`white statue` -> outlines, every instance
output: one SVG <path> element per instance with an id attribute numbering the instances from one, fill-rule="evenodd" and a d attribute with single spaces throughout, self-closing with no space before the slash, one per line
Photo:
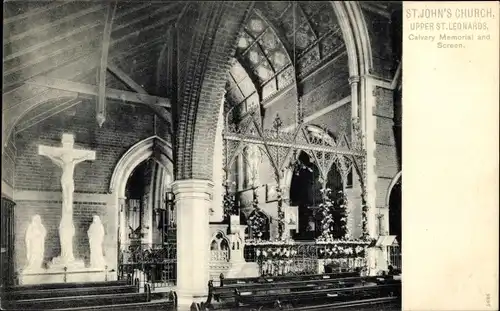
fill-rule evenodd
<path id="1" fill-rule="evenodd" d="M 27 260 L 27 264 L 25 270 L 38 270 L 42 269 L 42 265 L 44 257 L 46 230 L 41 221 L 41 217 L 38 215 L 34 215 L 31 222 L 28 226 L 26 232 L 25 240 L 26 246 Z"/>
<path id="2" fill-rule="evenodd" d="M 62 134 L 62 147 L 54 147 L 39 145 L 39 155 L 45 156 L 62 169 L 61 181 L 62 193 L 62 215 L 59 227 L 59 233 L 61 249 L 61 255 L 59 260 L 64 263 L 69 263 L 74 261 L 73 248 L 73 238 L 75 231 L 73 220 L 73 203 L 74 181 L 74 170 L 76 165 L 81 162 L 89 160 L 95 160 L 95 151 L 83 150 L 74 149 L 74 137 L 70 134 Z"/>
<path id="3" fill-rule="evenodd" d="M 96 268 L 102 268 L 106 265 L 103 254 L 103 248 L 102 246 L 105 233 L 100 217 L 96 215 L 93 216 L 93 221 L 89 228 L 88 232 L 88 236 L 90 248 L 90 263 L 91 267 Z"/>

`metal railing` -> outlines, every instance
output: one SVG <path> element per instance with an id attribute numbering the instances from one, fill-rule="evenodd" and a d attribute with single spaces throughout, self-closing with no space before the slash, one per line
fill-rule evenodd
<path id="1" fill-rule="evenodd" d="M 246 262 L 256 262 L 259 266 L 259 273 L 263 276 L 294 275 L 301 275 L 325 273 L 363 271 L 366 267 L 366 258 L 365 258 L 367 243 L 361 242 L 348 242 L 340 241 L 338 242 L 325 243 L 307 242 L 297 242 L 288 244 L 280 243 L 269 243 L 249 244 L 245 245 L 244 254 Z"/>
<path id="2" fill-rule="evenodd" d="M 174 286 L 176 282 L 177 256 L 176 251 L 176 244 L 133 244 L 122 247 L 118 270 L 118 279 L 129 279 L 133 280 L 138 279 L 141 284 L 147 283 L 151 283 L 151 289 Z"/>
<path id="3" fill-rule="evenodd" d="M 388 257 L 389 261 L 388 264 L 392 266 L 394 269 L 401 270 L 402 268 L 402 257 L 401 250 L 400 246 L 396 245 L 392 245 L 394 246 L 388 246 Z"/>

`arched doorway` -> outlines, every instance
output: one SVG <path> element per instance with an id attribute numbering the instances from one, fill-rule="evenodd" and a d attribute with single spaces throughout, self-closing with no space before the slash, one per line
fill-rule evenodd
<path id="1" fill-rule="evenodd" d="M 390 192 L 388 205 L 389 209 L 389 235 L 395 235 L 400 246 L 401 246 L 402 242 L 402 195 L 401 191 L 402 185 L 402 179 L 400 175 L 397 181 L 393 186 Z"/>
<path id="2" fill-rule="evenodd" d="M 402 267 L 402 227 L 402 181 L 401 170 L 393 179 L 390 185 L 387 197 L 388 217 L 388 227 L 389 235 L 396 237 L 397 244 L 390 245 L 387 249 L 388 264 L 397 270 L 401 271 Z"/>
<path id="3" fill-rule="evenodd" d="M 294 166 L 293 175 L 291 179 L 289 199 L 290 199 L 290 206 L 298 206 L 298 230 L 293 234 L 293 238 L 297 240 L 315 240 L 321 233 L 320 227 L 321 217 L 317 211 L 321 203 L 323 203 L 323 195 L 321 192 L 323 185 L 321 179 L 321 175 L 318 168 L 314 163 L 313 159 L 305 152 L 301 152 L 298 157 Z M 325 187 L 331 189 L 332 194 L 331 199 L 334 201 L 339 199 L 339 191 L 343 191 L 343 185 L 342 178 L 335 165 L 333 165 L 328 173 Z"/>
<path id="4" fill-rule="evenodd" d="M 162 208 L 167 209 L 167 190 L 173 178 L 172 150 L 169 143 L 157 136 L 152 136 L 135 144 L 122 157 L 115 168 L 110 184 L 110 191 L 114 196 L 118 210 L 118 277 L 123 278 L 138 278 L 140 282 L 150 281 L 154 287 L 167 287 L 176 283 L 176 242 L 166 243 L 155 243 L 154 232 L 163 229 L 163 220 L 167 221 L 167 217 L 159 217 L 157 211 Z M 157 221 L 162 219 L 161 227 Z M 135 240 L 132 246 L 131 240 Z"/>
<path id="5" fill-rule="evenodd" d="M 318 195 L 321 188 L 321 184 L 319 180 L 320 173 L 316 165 L 315 166 L 307 153 L 301 152 L 295 164 L 290 187 L 290 206 L 298 206 L 298 226 L 293 238 L 296 240 L 314 240 L 319 234 L 315 227 L 317 223 L 315 217 L 314 208 L 318 206 L 321 202 L 321 196 Z"/>

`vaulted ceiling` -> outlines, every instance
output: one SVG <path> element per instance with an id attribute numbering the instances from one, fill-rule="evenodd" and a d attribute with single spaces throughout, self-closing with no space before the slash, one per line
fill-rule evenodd
<path id="1" fill-rule="evenodd" d="M 250 110 L 257 103 L 268 98 L 277 92 L 289 86 L 322 64 L 345 50 L 339 26 L 331 4 L 327 2 L 310 2 L 274 1 L 272 2 L 257 2 L 242 31 L 236 52 L 234 66 L 227 88 L 230 101 L 235 104 L 243 104 L 242 111 Z M 234 72 L 240 72 L 242 68 L 248 73 L 247 77 L 243 78 L 244 74 L 237 74 L 242 80 L 234 79 Z M 249 86 L 252 81 L 253 87 Z"/>
<path id="2" fill-rule="evenodd" d="M 339 24 L 331 3 L 326 1 L 263 1 L 257 2 L 242 31 L 226 89 L 228 93 L 228 100 L 234 105 L 239 105 L 240 111 L 245 112 L 251 109 L 255 104 L 268 98 L 300 80 L 324 64 L 342 53 L 346 50 Z M 370 21 L 375 24 L 371 31 L 376 31 L 380 28 L 376 23 L 381 20 L 385 23 L 393 21 L 392 13 L 401 8 L 401 3 L 397 1 L 361 1 L 361 7 L 366 14 L 373 14 L 381 18 Z M 393 50 L 395 55 L 381 55 L 375 51 L 374 56 L 376 63 L 385 58 L 393 58 L 399 60 L 401 56 L 401 45 L 387 49 L 385 45 L 379 45 L 383 52 Z M 397 64 L 387 70 L 388 77 L 394 75 Z M 399 38 L 400 34 L 391 34 Z M 395 30 L 401 30 L 397 26 Z M 373 43 L 378 46 L 378 42 Z"/>

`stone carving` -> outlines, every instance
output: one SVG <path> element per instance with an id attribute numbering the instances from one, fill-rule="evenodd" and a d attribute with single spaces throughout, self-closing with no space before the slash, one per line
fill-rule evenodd
<path id="1" fill-rule="evenodd" d="M 25 271 L 41 270 L 44 257 L 46 230 L 41 222 L 41 218 L 38 214 L 32 217 L 32 220 L 27 229 L 25 238 L 27 259 L 27 263 Z"/>
<path id="2" fill-rule="evenodd" d="M 59 233 L 61 249 L 61 256 L 54 261 L 65 265 L 75 261 L 73 253 L 73 238 L 75 231 L 73 220 L 73 202 L 74 182 L 73 178 L 75 166 L 79 163 L 88 160 L 95 160 L 95 151 L 73 149 L 74 141 L 73 135 L 69 134 L 62 134 L 62 147 L 52 147 L 40 145 L 38 151 L 39 155 L 46 156 L 62 169 L 61 183 L 62 189 L 62 215 L 59 227 Z"/>
<path id="3" fill-rule="evenodd" d="M 90 249 L 90 264 L 92 268 L 104 268 L 106 264 L 103 254 L 103 250 L 102 246 L 105 233 L 100 217 L 95 215 L 93 217 L 93 221 L 89 228 L 88 233 L 87 231 L 89 241 Z"/>

